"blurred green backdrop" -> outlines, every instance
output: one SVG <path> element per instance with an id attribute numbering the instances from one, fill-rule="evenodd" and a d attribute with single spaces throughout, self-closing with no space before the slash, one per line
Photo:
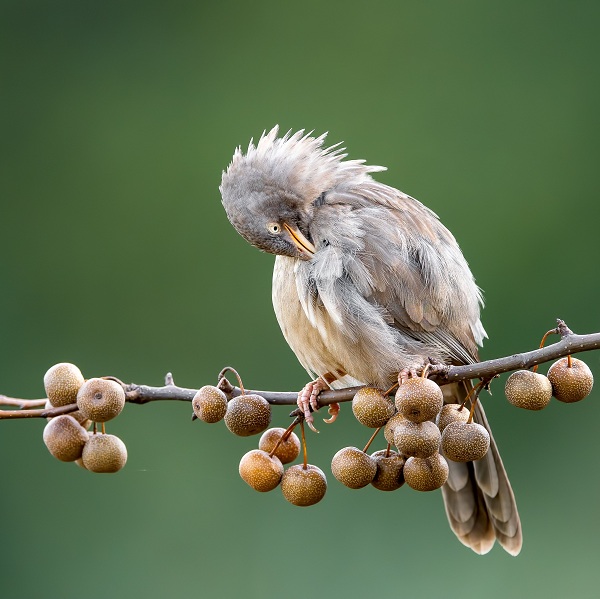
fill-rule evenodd
<path id="1" fill-rule="evenodd" d="M 197 387 L 212 382 L 223 365 L 236 365 L 250 388 L 298 389 L 307 378 L 281 336 L 270 306 L 271 258 L 252 249 L 230 227 L 221 208 L 218 185 L 235 147 L 274 125 L 330 131 L 330 142 L 345 141 L 351 156 L 390 167 L 377 178 L 425 201 L 456 235 L 487 298 L 484 322 L 490 336 L 482 355 L 488 358 L 534 348 L 558 316 L 579 332 L 600 331 L 598 308 L 598 160 L 600 156 L 599 3 L 576 1 L 336 2 L 78 2 L 2 2 L 0 10 L 0 142 L 2 150 L 0 185 L 0 392 L 25 398 L 43 395 L 42 374 L 56 361 L 75 361 L 87 377 L 111 374 L 128 381 L 160 385 L 168 369 L 181 386 Z M 42 445 L 42 421 L 0 421 L 1 487 L 0 596 L 8 598 L 193 597 L 413 596 L 418 597 L 596 597 L 599 581 L 600 532 L 597 428 L 600 392 L 578 405 L 552 405 L 543 413 L 525 413 L 506 404 L 500 382 L 485 403 L 520 505 L 526 544 L 516 560 L 498 548 L 480 558 L 458 543 L 448 528 L 439 493 L 349 491 L 331 477 L 326 501 L 305 511 L 288 505 L 277 491 L 265 496 L 252 491 L 237 477 L 238 460 L 257 440 L 234 438 L 223 427 L 191 423 L 189 404 L 130 406 L 108 428 L 127 442 L 130 462 L 114 476 L 93 475 L 53 459 Z M 309 438 L 309 459 L 329 472 L 329 459 L 340 446 L 364 444 L 370 433 L 354 423 L 347 405 L 338 423 Z M 583 356 L 600 377 L 600 352 Z M 273 424 L 286 425 L 287 409 L 278 409 Z"/>

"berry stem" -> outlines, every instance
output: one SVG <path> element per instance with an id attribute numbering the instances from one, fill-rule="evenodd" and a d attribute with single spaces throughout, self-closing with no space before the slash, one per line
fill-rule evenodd
<path id="1" fill-rule="evenodd" d="M 472 394 L 478 389 L 480 390 L 484 385 L 485 381 L 481 380 L 477 385 L 471 387 L 471 388 L 468 392 L 466 397 L 462 404 L 461 403 L 460 410 L 462 410 L 465 406 L 466 402 L 470 400 Z M 478 394 L 477 392 L 476 397 Z"/>
<path id="2" fill-rule="evenodd" d="M 269 454 L 270 457 L 272 457 L 282 442 L 285 442 L 289 437 L 291 433 L 295 427 L 301 420 L 300 418 L 296 417 L 294 420 L 282 434 L 278 441 L 272 450 Z"/>
<path id="3" fill-rule="evenodd" d="M 471 388 L 467 395 L 467 396 L 461 405 L 459 410 L 460 412 L 464 408 L 467 401 L 470 400 L 471 402 L 471 407 L 467 424 L 471 423 L 480 392 L 492 379 L 482 379 L 478 384 Z M 474 399 L 469 400 L 472 394 L 474 394 Z"/>
<path id="4" fill-rule="evenodd" d="M 548 336 L 552 334 L 559 334 L 559 332 L 558 327 L 557 327 L 546 332 L 543 337 L 540 343 L 539 349 L 543 348 L 545 343 Z M 538 369 L 539 364 L 537 364 L 532 368 L 532 372 L 536 373 Z"/>
<path id="5" fill-rule="evenodd" d="M 228 366 L 225 366 L 221 371 L 218 376 L 218 380 L 219 382 L 224 378 L 226 373 L 230 371 L 234 373 L 238 381 L 239 387 L 241 391 L 241 395 L 245 395 L 245 390 L 240 376 L 236 369 L 232 367 Z"/>
<path id="6" fill-rule="evenodd" d="M 384 394 L 386 396 L 390 395 L 398 386 L 399 388 L 399 384 L 397 381 L 393 386 L 388 389 Z"/>
<path id="7" fill-rule="evenodd" d="M 115 382 L 122 386 L 124 390 L 126 389 L 127 385 L 122 381 L 118 378 L 113 376 L 105 376 L 101 377 L 98 377 L 104 380 L 110 380 Z"/>
<path id="8" fill-rule="evenodd" d="M 386 458 L 390 456 L 391 446 L 391 445 L 389 442 L 387 445 L 386 452 L 384 457 L 386 457 Z"/>
<path id="9" fill-rule="evenodd" d="M 469 413 L 469 417 L 467 421 L 467 424 L 471 424 L 472 422 L 473 417 L 475 408 L 478 400 L 478 399 L 477 395 L 472 402 L 471 408 Z"/>
<path id="10" fill-rule="evenodd" d="M 572 359 L 570 353 L 567 357 L 567 366 L 568 368 L 572 368 Z"/>
<path id="11" fill-rule="evenodd" d="M 363 450 L 363 453 L 366 453 L 376 436 L 378 434 L 382 427 L 378 427 L 371 436 Z"/>
<path id="12" fill-rule="evenodd" d="M 102 434 L 106 434 L 105 428 L 105 424 L 103 421 L 101 424 L 101 430 Z"/>
<path id="13" fill-rule="evenodd" d="M 423 369 L 422 373 L 421 374 L 421 378 L 427 378 L 427 374 L 429 370 L 429 363 L 427 363 Z"/>
<path id="14" fill-rule="evenodd" d="M 306 470 L 308 465 L 307 458 L 307 454 L 306 441 L 304 425 L 304 421 L 303 418 L 300 422 L 301 431 L 301 435 L 303 450 L 303 469 Z"/>

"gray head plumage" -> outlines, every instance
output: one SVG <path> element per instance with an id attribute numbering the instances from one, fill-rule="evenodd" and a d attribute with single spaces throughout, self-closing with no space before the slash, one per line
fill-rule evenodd
<path id="1" fill-rule="evenodd" d="M 264 251 L 304 258 L 310 257 L 301 248 L 298 254 L 298 235 L 281 230 L 284 223 L 311 244 L 308 229 L 315 201 L 319 195 L 343 183 L 357 185 L 371 178 L 369 173 L 385 170 L 385 167 L 364 165 L 365 160 L 344 160 L 347 156 L 340 144 L 324 147 L 326 133 L 317 137 L 312 137 L 312 132 L 305 134 L 304 129 L 292 134 L 291 130 L 282 137 L 277 137 L 279 129 L 277 125 L 268 132 L 264 132 L 256 145 L 251 141 L 245 154 L 238 147 L 228 168 L 223 174 L 220 189 L 225 210 L 230 221 L 237 231 L 251 243 Z M 277 223 L 281 228 L 276 230 Z"/>

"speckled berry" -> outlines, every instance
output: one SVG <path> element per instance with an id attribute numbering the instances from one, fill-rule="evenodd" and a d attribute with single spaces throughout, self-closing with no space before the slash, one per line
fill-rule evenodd
<path id="1" fill-rule="evenodd" d="M 505 394 L 509 402 L 513 405 L 520 408 L 531 410 L 539 410 L 544 408 L 549 404 L 552 394 L 552 386 L 548 378 L 544 375 L 527 370 L 520 370 L 512 373 L 506 381 L 505 390 Z"/>
<path id="2" fill-rule="evenodd" d="M 224 392 L 215 386 L 207 385 L 199 389 L 196 393 L 192 401 L 192 406 L 194 413 L 198 419 L 208 423 L 215 423 L 221 421 L 224 417 L 227 410 L 227 398 Z"/>
<path id="3" fill-rule="evenodd" d="M 482 425 L 475 423 L 469 423 L 455 422 L 447 425 L 442 435 L 441 448 L 445 456 L 449 459 L 456 462 L 466 462 L 478 460 L 485 456 L 490 446 L 490 437 L 489 433 Z"/>
<path id="4" fill-rule="evenodd" d="M 396 427 L 394 435 L 394 443 L 401 455 L 422 458 L 426 458 L 437 452 L 440 446 L 441 436 L 439 429 L 433 422 L 427 421 L 420 423 L 416 423 L 406 420 Z"/>
<path id="5" fill-rule="evenodd" d="M 332 459 L 331 468 L 332 472 L 336 479 L 346 486 L 353 489 L 358 489 L 366 486 L 371 483 L 377 471 L 377 467 L 375 459 L 362 451 L 355 447 L 346 447 L 338 451 Z"/>
<path id="6" fill-rule="evenodd" d="M 407 420 L 401 413 L 396 413 L 387 423 L 384 428 L 384 436 L 387 442 L 392 445 L 394 444 L 394 434 L 397 426 Z"/>
<path id="7" fill-rule="evenodd" d="M 405 458 L 393 450 L 380 450 L 373 453 L 372 456 L 376 461 L 377 469 L 375 476 L 371 483 L 376 489 L 384 491 L 391 491 L 399 489 L 404 483 L 403 469 L 405 462 Z"/>
<path id="8" fill-rule="evenodd" d="M 88 439 L 88 432 L 70 415 L 61 415 L 51 419 L 44 428 L 43 437 L 44 442 L 49 451 L 53 456 L 62 461 L 69 462 L 79 459 L 82 455 L 83 449 Z"/>
<path id="9" fill-rule="evenodd" d="M 448 462 L 438 452 L 429 457 L 424 459 L 410 457 L 405 463 L 403 472 L 406 483 L 412 488 L 419 491 L 431 491 L 440 488 L 447 481 L 449 472 Z"/>
<path id="10" fill-rule="evenodd" d="M 359 422 L 365 426 L 372 428 L 378 428 L 384 426 L 395 413 L 395 408 L 393 403 L 385 396 L 383 391 L 374 387 L 363 387 L 357 391 L 352 402 L 352 410 L 355 417 Z"/>
<path id="11" fill-rule="evenodd" d="M 408 420 L 418 423 L 434 419 L 441 409 L 443 405 L 443 394 L 439 385 L 428 379 L 419 377 L 409 379 L 400 385 L 396 393 L 395 400 L 396 407 L 399 413 L 403 414 Z"/>
<path id="12" fill-rule="evenodd" d="M 254 394 L 237 396 L 228 402 L 227 409 L 224 419 L 227 427 L 231 432 L 239 436 L 250 436 L 263 432 L 269 425 L 271 418 L 271 411 L 269 403 L 261 396 Z"/>
<path id="13" fill-rule="evenodd" d="M 278 457 L 283 465 L 292 462 L 298 457 L 300 450 L 300 442 L 298 437 L 295 433 L 291 432 L 287 438 L 278 445 L 277 444 L 285 432 L 284 428 L 277 427 L 269 429 L 263 433 L 259 441 L 259 448 L 267 453 L 271 453 L 277 445 L 277 450 L 273 454 Z"/>
<path id="14" fill-rule="evenodd" d="M 580 401 L 589 395 L 593 386 L 593 374 L 585 362 L 575 358 L 571 358 L 571 367 L 568 366 L 568 358 L 562 358 L 553 364 L 548 371 L 548 378 L 551 384 L 554 397 L 561 402 L 570 403 Z"/>
<path id="15" fill-rule="evenodd" d="M 436 420 L 436 422 L 441 432 L 443 432 L 446 426 L 452 422 L 467 422 L 469 415 L 469 409 L 459 404 L 445 404 L 442 408 Z"/>
<path id="16" fill-rule="evenodd" d="M 126 447 L 122 440 L 114 435 L 97 433 L 89 435 L 89 438 L 83 449 L 82 458 L 83 464 L 86 469 L 92 472 L 99 473 L 113 473 L 118 471 L 123 468 L 127 460 L 127 452 Z"/>
<path id="17" fill-rule="evenodd" d="M 271 456 L 266 452 L 259 449 L 255 449 L 250 451 L 243 456 L 239 465 L 239 472 L 242 479 L 251 487 L 257 491 L 262 492 L 267 492 L 272 490 L 278 486 L 284 473 L 284 469 L 280 460 L 275 456 Z"/>
<path id="18" fill-rule="evenodd" d="M 79 389 L 84 384 L 84 378 L 78 367 L 70 363 L 59 363 L 54 365 L 48 370 L 44 376 L 44 385 L 46 394 L 53 407 L 57 407 L 70 404 L 75 403 Z"/>
<path id="19" fill-rule="evenodd" d="M 116 417 L 123 409 L 125 402 L 125 394 L 121 385 L 114 381 L 106 379 L 96 378 L 92 378 L 85 382 L 80 389 L 77 395 L 77 403 L 79 410 L 84 417 L 96 422 L 106 422 Z"/>
<path id="20" fill-rule="evenodd" d="M 301 463 L 290 467 L 285 472 L 281 481 L 281 487 L 284 498 L 292 504 L 303 507 L 313 505 L 319 502 L 325 495 L 327 488 L 327 481 L 325 475 L 321 469 L 313 465 L 308 464 L 305 469 Z"/>

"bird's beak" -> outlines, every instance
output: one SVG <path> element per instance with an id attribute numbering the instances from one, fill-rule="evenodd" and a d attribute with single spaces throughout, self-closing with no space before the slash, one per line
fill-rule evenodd
<path id="1" fill-rule="evenodd" d="M 283 223 L 283 226 L 290 235 L 294 244 L 304 260 L 310 260 L 316 251 L 315 246 L 306 238 L 298 228 L 292 227 L 286 223 Z"/>

